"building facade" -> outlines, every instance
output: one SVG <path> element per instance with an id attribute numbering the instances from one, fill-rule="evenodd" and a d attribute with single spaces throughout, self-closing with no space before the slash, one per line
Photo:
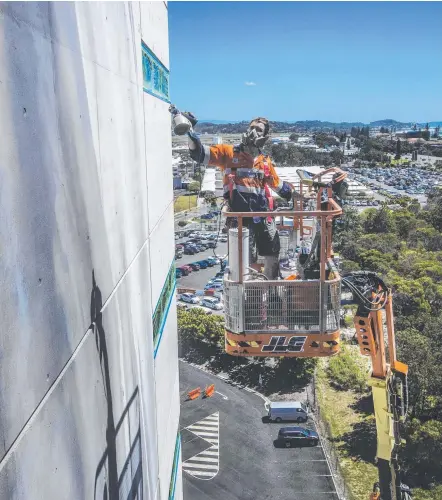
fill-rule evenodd
<path id="1" fill-rule="evenodd" d="M 0 440 L 0 498 L 10 500 L 111 499 L 178 500 L 182 498 L 181 455 L 179 428 L 179 392 L 175 298 L 173 195 L 169 101 L 169 63 L 167 6 L 165 2 L 0 3 L 2 42 L 0 46 L 0 127 L 2 134 L 0 153 L 0 257 L 1 313 Z"/>

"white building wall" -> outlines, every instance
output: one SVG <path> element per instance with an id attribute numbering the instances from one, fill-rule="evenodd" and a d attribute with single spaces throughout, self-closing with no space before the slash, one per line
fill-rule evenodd
<path id="1" fill-rule="evenodd" d="M 167 6 L 162 2 L 0 3 L 0 131 L 2 139 L 0 149 L 0 259 L 1 313 L 0 409 L 0 499 L 35 500 L 103 498 L 127 498 L 131 487 L 144 500 L 168 499 L 172 477 L 174 498 L 182 498 L 180 463 L 176 458 L 179 405 L 175 302 L 173 298 L 163 321 L 161 340 L 155 342 L 153 319 L 173 258 L 173 221 L 170 119 L 166 102 L 143 91 L 141 39 L 168 69 Z"/>

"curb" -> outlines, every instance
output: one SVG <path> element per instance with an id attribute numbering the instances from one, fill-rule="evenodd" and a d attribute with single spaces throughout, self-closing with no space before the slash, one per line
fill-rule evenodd
<path id="1" fill-rule="evenodd" d="M 181 358 L 177 358 L 182 362 L 209 374 L 218 378 L 229 384 L 238 388 L 243 389 L 258 396 L 263 400 L 265 404 L 264 406 L 269 405 L 270 401 L 267 397 L 255 390 L 244 385 L 239 384 L 230 380 L 228 376 L 224 375 L 220 375 L 216 374 L 205 368 L 201 367 L 201 366 L 191 362 L 188 362 Z"/>

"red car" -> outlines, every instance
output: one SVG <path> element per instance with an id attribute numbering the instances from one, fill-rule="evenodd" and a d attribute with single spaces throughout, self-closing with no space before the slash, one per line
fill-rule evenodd
<path id="1" fill-rule="evenodd" d="M 185 276 L 191 273 L 192 272 L 192 268 L 190 266 L 186 265 L 180 267 L 177 269 L 180 269 Z"/>

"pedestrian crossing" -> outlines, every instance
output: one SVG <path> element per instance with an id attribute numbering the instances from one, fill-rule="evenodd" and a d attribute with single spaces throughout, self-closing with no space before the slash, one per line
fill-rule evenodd
<path id="1" fill-rule="evenodd" d="M 182 463 L 182 469 L 187 473 L 198 479 L 205 480 L 213 479 L 217 474 L 219 470 L 219 412 L 215 412 L 207 417 L 185 428 L 200 438 L 206 441 L 211 445 L 205 450 L 190 458 Z"/>

